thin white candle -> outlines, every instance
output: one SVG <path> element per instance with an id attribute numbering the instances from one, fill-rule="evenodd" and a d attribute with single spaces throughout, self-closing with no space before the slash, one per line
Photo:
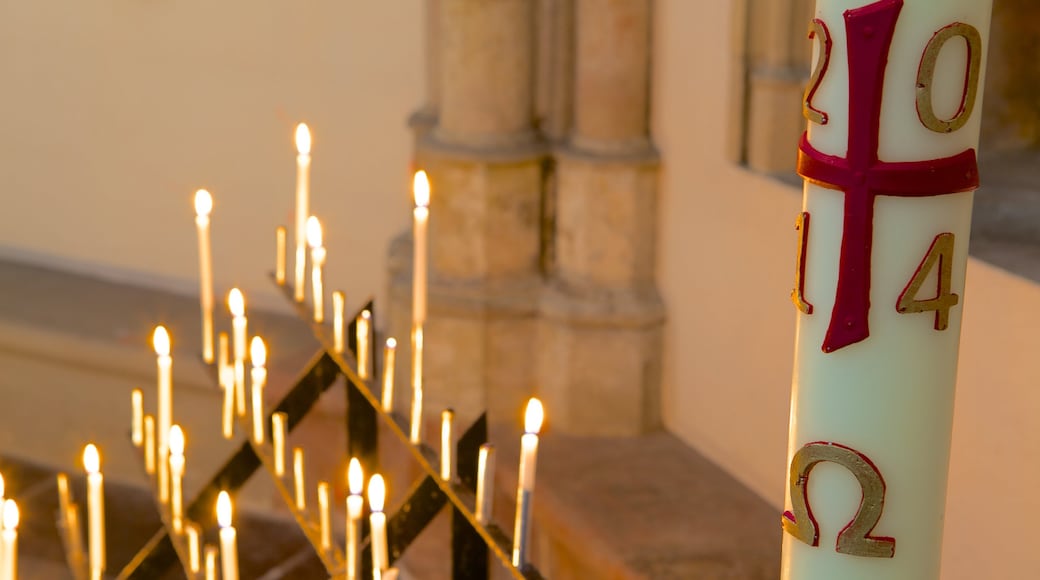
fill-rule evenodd
<path id="1" fill-rule="evenodd" d="M 429 215 L 430 185 L 426 172 L 421 170 L 415 173 L 413 180 L 413 193 L 415 205 L 413 212 L 413 240 L 414 244 L 413 267 L 413 325 L 420 326 L 424 324 L 426 316 L 427 270 L 427 230 Z"/>
<path id="2" fill-rule="evenodd" d="M 359 557 L 360 527 L 362 516 L 364 500 L 363 496 L 364 476 L 361 465 L 357 458 L 351 458 L 348 469 L 348 484 L 349 494 L 346 501 L 347 513 L 346 561 L 347 573 L 347 580 L 356 580 L 359 573 Z"/>
<path id="3" fill-rule="evenodd" d="M 422 326 L 413 328 L 412 338 L 413 350 L 412 381 L 412 400 L 410 430 L 410 442 L 414 444 L 420 444 L 423 415 L 423 391 L 422 368 L 423 334 Z"/>
<path id="4" fill-rule="evenodd" d="M 397 342 L 395 338 L 391 337 L 386 340 L 384 351 L 383 386 L 381 403 L 384 411 L 388 413 L 392 412 L 393 408 L 394 388 L 394 371 L 396 356 L 396 350 Z"/>
<path id="5" fill-rule="evenodd" d="M 2 519 L 3 529 L 0 533 L 0 580 L 17 580 L 17 544 L 18 534 L 17 529 L 19 522 L 19 509 L 13 500 L 7 499 L 2 502 Z"/>
<path id="6" fill-rule="evenodd" d="M 233 367 L 229 365 L 225 367 L 220 378 L 220 382 L 223 389 L 222 418 L 222 433 L 225 439 L 232 439 L 234 432 L 235 398 L 235 375 Z"/>
<path id="7" fill-rule="evenodd" d="M 333 317 L 333 328 L 334 352 L 341 353 L 345 350 L 344 331 L 344 320 L 345 294 L 341 291 L 332 291 Z"/>
<path id="8" fill-rule="evenodd" d="M 150 475 L 154 474 L 156 470 L 156 448 L 155 425 L 154 415 L 146 414 L 143 421 L 144 427 L 144 461 L 146 473 Z"/>
<path id="9" fill-rule="evenodd" d="M 304 460 L 303 449 L 299 447 L 293 447 L 294 490 L 295 504 L 298 510 L 304 510 L 306 507 L 306 497 L 304 482 Z"/>
<path id="10" fill-rule="evenodd" d="M 229 341 L 229 335 L 225 332 L 220 332 L 218 336 L 217 351 L 218 349 L 218 377 L 221 376 L 225 368 L 230 368 Z"/>
<path id="11" fill-rule="evenodd" d="M 276 228 L 276 265 L 275 274 L 276 282 L 279 286 L 283 286 L 286 281 L 286 229 L 283 225 Z"/>
<path id="12" fill-rule="evenodd" d="M 382 572 L 389 567 L 389 557 L 387 537 L 386 516 L 383 511 L 386 494 L 385 483 L 381 475 L 375 473 L 369 481 L 368 490 L 369 503 L 371 511 L 370 520 L 370 534 L 372 550 L 373 572 L 373 580 L 379 580 Z"/>
<path id="13" fill-rule="evenodd" d="M 298 153 L 297 158 L 297 175 L 295 229 L 296 255 L 294 264 L 295 274 L 294 297 L 297 302 L 303 302 L 305 298 L 306 248 L 306 221 L 309 215 L 309 183 L 311 136 L 309 129 L 306 124 L 301 123 L 296 127 L 295 139 Z"/>
<path id="14" fill-rule="evenodd" d="M 211 249 L 210 242 L 210 215 L 213 205 L 212 197 L 206 189 L 201 189 L 196 192 L 194 200 L 199 247 L 200 287 L 200 303 L 202 315 L 202 340 L 203 358 L 206 363 L 212 363 L 214 359 L 213 330 L 213 307 L 214 303 L 213 292 Z"/>
<path id="15" fill-rule="evenodd" d="M 168 462 L 168 437 L 170 428 L 172 424 L 172 357 L 170 356 L 171 346 L 169 334 L 165 327 L 161 325 L 156 327 L 153 336 L 153 344 L 157 357 L 158 379 L 158 407 L 157 426 L 158 432 L 157 457 L 158 479 L 158 493 L 160 502 L 164 504 L 168 502 L 169 496 L 168 481 L 169 477 Z"/>
<path id="16" fill-rule="evenodd" d="M 272 425 L 272 435 L 274 471 L 276 476 L 280 477 L 284 476 L 285 468 L 285 445 L 287 430 L 287 423 L 288 417 L 287 413 L 281 412 L 272 413 L 271 421 Z"/>
<path id="17" fill-rule="evenodd" d="M 205 580 L 217 580 L 217 563 L 219 552 L 218 547 L 207 545 L 204 550 L 204 568 Z"/>
<path id="18" fill-rule="evenodd" d="M 171 515 L 174 532 L 180 533 L 183 528 L 183 504 L 182 481 L 185 465 L 184 449 L 185 441 L 183 431 L 179 425 L 172 425 L 169 439 L 170 447 L 170 454 L 169 458 L 171 477 Z"/>
<path id="19" fill-rule="evenodd" d="M 242 292 L 237 288 L 233 288 L 229 293 L 227 303 L 232 316 L 233 332 L 233 345 L 235 392 L 236 414 L 242 417 L 246 416 L 245 381 L 245 370 L 244 363 L 246 355 L 247 341 L 247 319 L 245 313 L 245 301 Z"/>
<path id="20" fill-rule="evenodd" d="M 356 335 L 357 349 L 358 371 L 360 378 L 365 379 L 369 378 L 371 327 L 370 328 L 371 313 L 366 309 L 361 312 L 356 321 Z"/>
<path id="21" fill-rule="evenodd" d="M 312 273 L 312 288 L 313 316 L 314 322 L 324 322 L 323 266 L 326 258 L 326 251 L 323 245 L 323 233 L 321 224 L 317 217 L 311 215 L 306 222 L 306 230 L 308 244 L 311 249 Z"/>
<path id="22" fill-rule="evenodd" d="M 84 449 L 83 458 L 84 466 L 87 473 L 88 538 L 89 568 L 93 578 L 100 579 L 103 575 L 106 565 L 103 477 L 100 471 L 100 458 L 98 450 L 94 444 L 89 444 Z"/>
<path id="23" fill-rule="evenodd" d="M 453 434 L 454 411 L 450 409 L 442 411 L 441 434 L 441 449 L 440 474 L 442 479 L 446 481 L 452 481 L 454 472 Z"/>
<path id="24" fill-rule="evenodd" d="M 539 440 L 538 436 L 544 417 L 544 411 L 541 402 L 536 398 L 531 398 L 525 412 L 525 432 L 522 437 L 516 514 L 513 543 L 512 562 L 514 566 L 521 568 L 527 564 L 527 549 L 530 531 L 530 512 L 535 482 L 536 465 L 538 444 Z"/>
<path id="25" fill-rule="evenodd" d="M 189 559 L 189 568 L 191 572 L 198 573 L 201 567 L 200 548 L 200 531 L 198 526 L 192 523 L 186 526 L 186 532 L 188 545 Z"/>
<path id="26" fill-rule="evenodd" d="M 143 426 L 143 392 L 139 389 L 134 389 L 131 394 L 132 406 L 132 426 L 131 433 L 132 442 L 135 447 L 141 447 L 144 441 Z"/>
<path id="27" fill-rule="evenodd" d="M 267 373 L 265 366 L 267 357 L 266 347 L 262 339 L 258 336 L 254 336 L 251 342 L 250 351 L 253 368 L 251 373 L 253 441 L 257 444 L 263 444 L 265 439 L 264 434 L 264 415 L 263 392 L 266 383 Z"/>
<path id="28" fill-rule="evenodd" d="M 319 526 L 320 548 L 327 553 L 331 548 L 331 536 L 329 495 L 330 491 L 328 482 L 320 481 L 317 486 L 317 490 L 319 517 Z"/>
<path id="29" fill-rule="evenodd" d="M 219 493 L 216 507 L 217 519 L 220 527 L 219 534 L 221 552 L 222 580 L 238 580 L 239 574 L 237 548 L 237 533 L 232 524 L 232 505 L 228 492 L 223 490 Z"/>
<path id="30" fill-rule="evenodd" d="M 491 522 L 494 491 L 495 453 L 494 446 L 488 442 L 480 446 L 478 454 L 478 467 L 475 510 L 475 515 L 478 522 L 485 524 Z"/>

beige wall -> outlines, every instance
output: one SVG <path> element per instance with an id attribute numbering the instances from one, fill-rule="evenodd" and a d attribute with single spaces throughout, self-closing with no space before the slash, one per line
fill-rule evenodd
<path id="1" fill-rule="evenodd" d="M 724 158 L 727 111 L 738 99 L 725 92 L 730 85 L 730 14 L 732 2 L 689 2 L 685 0 L 658 0 L 655 6 L 654 135 L 664 157 L 661 186 L 660 283 L 669 311 L 665 367 L 664 412 L 668 428 L 732 473 L 778 507 L 777 542 L 784 485 L 789 396 L 793 355 L 794 309 L 788 298 L 793 279 L 795 242 L 794 219 L 800 206 L 800 191 L 731 167 Z M 1040 509 L 1040 433 L 1036 416 L 1040 408 L 1040 338 L 1040 287 L 973 259 L 968 270 L 943 565 L 944 580 L 1033 577 L 1040 564 L 1034 520 Z"/>
<path id="2" fill-rule="evenodd" d="M 312 207 L 327 223 L 330 285 L 346 289 L 351 303 L 385 288 L 385 255 L 388 239 L 408 224 L 410 136 L 404 121 L 422 97 L 421 0 L 288 2 L 167 0 L 148 2 L 6 2 L 0 20 L 0 253 L 197 292 L 197 255 L 191 198 L 196 187 L 207 187 L 215 194 L 214 253 L 217 291 L 240 283 L 254 303 L 280 304 L 266 278 L 274 259 L 274 227 L 291 219 L 295 175 L 294 124 L 305 119 L 315 132 Z"/>

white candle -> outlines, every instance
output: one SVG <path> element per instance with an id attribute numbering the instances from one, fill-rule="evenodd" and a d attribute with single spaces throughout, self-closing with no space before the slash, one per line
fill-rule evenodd
<path id="1" fill-rule="evenodd" d="M 320 548 L 327 553 L 331 548 L 330 508 L 329 501 L 329 482 L 322 481 L 318 483 L 317 491 L 319 515 L 319 526 Z"/>
<path id="2" fill-rule="evenodd" d="M 214 359 L 213 336 L 213 291 L 210 234 L 209 230 L 210 222 L 210 214 L 213 204 L 212 198 L 208 191 L 201 189 L 195 193 L 194 203 L 196 211 L 196 223 L 198 232 L 199 250 L 200 284 L 200 303 L 202 315 L 202 338 L 203 358 L 206 363 L 212 363 Z"/>
<path id="3" fill-rule="evenodd" d="M 131 394 L 132 405 L 132 442 L 135 447 L 141 447 L 144 441 L 143 426 L 143 392 L 139 389 L 134 389 Z"/>
<path id="4" fill-rule="evenodd" d="M 798 171 L 805 179 L 794 296 L 798 311 L 788 454 L 781 578 L 785 580 L 915 580 L 939 577 L 959 338 L 973 197 L 978 178 L 975 158 L 981 119 L 981 94 L 992 1 L 986 0 L 880 0 L 817 0 L 811 31 L 817 60 L 803 108 L 811 123 L 799 149 Z"/>
<path id="5" fill-rule="evenodd" d="M 285 446 L 288 415 L 283 412 L 277 412 L 272 414 L 271 420 L 272 426 L 272 435 L 274 472 L 277 477 L 284 477 L 285 465 Z"/>
<path id="6" fill-rule="evenodd" d="M 244 417 L 246 413 L 245 386 L 245 375 L 244 362 L 246 355 L 247 331 L 247 319 L 245 315 L 245 301 L 242 292 L 237 288 L 233 288 L 229 293 L 227 303 L 232 316 L 233 332 L 233 344 L 235 391 L 236 415 Z"/>
<path id="7" fill-rule="evenodd" d="M 413 241 L 414 245 L 413 268 L 413 325 L 420 326 L 424 324 L 426 316 L 427 270 L 427 230 L 429 215 L 430 185 L 425 171 L 419 170 L 413 177 L 413 193 L 415 205 L 413 212 Z"/>
<path id="8" fill-rule="evenodd" d="M 332 293 L 333 315 L 333 326 L 334 352 L 341 353 L 345 350 L 344 331 L 344 318 L 345 294 L 341 291 L 335 291 Z"/>
<path id="9" fill-rule="evenodd" d="M 303 302 L 305 297 L 306 249 L 306 221 L 309 215 L 309 182 L 311 138 L 310 132 L 306 124 L 301 123 L 296 127 L 295 139 L 298 152 L 297 159 L 297 175 L 295 229 L 296 255 L 294 264 L 295 274 L 294 297 L 297 302 Z"/>
<path id="10" fill-rule="evenodd" d="M 384 481 L 381 475 L 375 473 L 369 481 L 368 490 L 369 502 L 371 511 L 370 520 L 370 531 L 373 565 L 373 580 L 380 580 L 381 572 L 389 568 L 389 562 L 386 521 L 386 516 L 383 512 L 386 490 Z"/>
<path id="11" fill-rule="evenodd" d="M 480 446 L 478 454 L 478 469 L 475 508 L 475 516 L 478 522 L 487 524 L 491 521 L 494 490 L 495 452 L 493 445 L 488 442 Z"/>
<path id="12" fill-rule="evenodd" d="M 360 560 L 359 559 L 360 527 L 362 516 L 364 500 L 363 496 L 364 476 L 360 463 L 357 458 L 351 458 L 348 469 L 348 484 L 349 494 L 346 501 L 347 515 L 347 532 L 345 552 L 346 556 L 347 580 L 357 580 Z"/>
<path id="13" fill-rule="evenodd" d="M 264 416 L 263 391 L 266 383 L 267 373 L 265 367 L 267 355 L 266 348 L 262 339 L 258 336 L 253 336 L 250 349 L 253 368 L 251 373 L 253 441 L 257 444 L 264 444 Z"/>
<path id="14" fill-rule="evenodd" d="M 204 568 L 205 580 L 217 580 L 217 562 L 219 551 L 217 547 L 206 545 L 204 552 Z"/>
<path id="15" fill-rule="evenodd" d="M 229 335 L 225 332 L 220 332 L 218 336 L 218 341 L 217 345 L 218 353 L 218 377 L 222 376 L 225 369 L 230 367 L 229 344 Z"/>
<path id="16" fill-rule="evenodd" d="M 391 337 L 386 340 L 384 351 L 384 360 L 382 398 L 381 402 L 383 410 L 388 413 L 392 412 L 393 408 L 394 386 L 394 372 L 397 342 L 395 338 Z"/>
<path id="17" fill-rule="evenodd" d="M 238 580 L 237 533 L 232 524 L 232 506 L 230 498 L 227 492 L 222 490 L 219 494 L 216 506 L 217 519 L 220 527 L 219 534 L 221 552 L 222 580 Z"/>
<path id="18" fill-rule="evenodd" d="M 306 224 L 308 245 L 311 249 L 312 273 L 312 286 L 313 318 L 315 322 L 324 322 L 324 299 L 322 273 L 326 255 L 326 251 L 323 245 L 323 234 L 320 222 L 315 216 L 310 216 Z"/>
<path id="19" fill-rule="evenodd" d="M 89 567 L 93 578 L 101 579 L 106 566 L 105 531 L 103 477 L 100 471 L 100 458 L 97 448 L 92 444 L 88 444 L 85 448 L 83 456 L 84 467 L 87 473 L 88 538 Z"/>
<path id="20" fill-rule="evenodd" d="M 369 367 L 370 351 L 369 349 L 371 332 L 370 327 L 371 313 L 366 309 L 361 312 L 356 321 L 356 335 L 357 349 L 358 371 L 359 377 L 366 380 L 369 376 Z"/>
<path id="21" fill-rule="evenodd" d="M 440 473 L 442 480 L 449 481 L 453 480 L 454 466 L 454 455 L 452 445 L 452 430 L 454 419 L 454 410 L 448 409 L 442 412 L 441 437 L 441 450 Z"/>
<path id="22" fill-rule="evenodd" d="M 156 467 L 156 448 L 155 425 L 155 418 L 150 414 L 146 414 L 143 421 L 144 427 L 144 460 L 146 473 L 150 475 L 155 473 Z"/>
<path id="23" fill-rule="evenodd" d="M 293 447 L 293 454 L 294 484 L 294 492 L 295 504 L 298 510 L 304 510 L 306 506 L 304 479 L 304 462 L 303 449 L 299 447 Z"/>
<path id="24" fill-rule="evenodd" d="M 227 366 L 221 374 L 220 381 L 223 391 L 222 416 L 222 433 L 225 439 L 232 439 L 234 432 L 235 398 L 235 374 L 233 366 Z"/>
<path id="25" fill-rule="evenodd" d="M 527 547 L 529 540 L 531 503 L 534 489 L 538 447 L 539 439 L 538 435 L 544 418 L 544 411 L 541 402 L 536 398 L 532 398 L 528 403 L 525 413 L 525 432 L 521 440 L 521 451 L 516 514 L 513 543 L 512 564 L 521 569 L 527 562 Z"/>
<path id="26" fill-rule="evenodd" d="M 410 442 L 414 444 L 420 444 L 423 415 L 423 392 L 422 369 L 423 331 L 422 326 L 413 328 L 412 338 L 413 352 L 412 379 L 412 400 L 410 430 Z"/>
<path id="27" fill-rule="evenodd" d="M 180 533 L 183 528 L 183 505 L 182 482 L 185 465 L 184 451 L 185 441 L 183 432 L 179 425 L 172 425 L 170 432 L 170 453 L 169 460 L 171 476 L 171 515 L 174 532 Z"/>
<path id="28" fill-rule="evenodd" d="M 188 524 L 186 528 L 188 544 L 189 560 L 189 568 L 191 572 L 196 573 L 200 572 L 200 531 L 198 526 L 194 524 Z"/>
<path id="29" fill-rule="evenodd" d="M 2 519 L 3 529 L 0 533 L 0 580 L 17 580 L 17 542 L 18 536 L 17 529 L 19 522 L 19 509 L 13 500 L 7 499 L 2 502 Z"/>
<path id="30" fill-rule="evenodd" d="M 172 363 L 170 338 L 165 326 L 156 326 L 153 336 L 153 345 L 157 356 L 158 378 L 158 415 L 157 420 L 158 436 L 157 453 L 158 480 L 159 501 L 164 504 L 168 502 L 169 497 L 168 480 L 169 476 L 168 467 L 168 437 L 170 428 L 172 424 Z"/>
<path id="31" fill-rule="evenodd" d="M 281 286 L 285 285 L 286 277 L 286 229 L 283 225 L 276 228 L 276 266 L 275 273 L 276 283 Z"/>

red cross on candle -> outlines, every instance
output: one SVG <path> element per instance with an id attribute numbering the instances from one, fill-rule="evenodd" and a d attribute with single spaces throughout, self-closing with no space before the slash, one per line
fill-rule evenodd
<path id="1" fill-rule="evenodd" d="M 834 306 L 822 349 L 828 353 L 863 340 L 869 336 L 868 318 L 870 303 L 871 262 L 875 196 L 921 197 L 936 196 L 975 190 L 979 184 L 975 152 L 972 148 L 952 157 L 914 162 L 885 162 L 878 159 L 879 138 L 883 88 L 889 50 L 898 18 L 903 4 L 903 0 L 881 0 L 844 13 L 848 43 L 849 83 L 849 135 L 846 158 L 827 155 L 813 148 L 805 134 L 801 139 L 798 163 L 798 173 L 813 184 L 845 192 L 844 214 L 838 278 Z"/>

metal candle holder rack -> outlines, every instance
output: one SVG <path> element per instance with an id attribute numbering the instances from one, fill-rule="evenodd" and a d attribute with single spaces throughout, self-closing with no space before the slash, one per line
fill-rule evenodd
<path id="1" fill-rule="evenodd" d="M 215 505 L 219 491 L 237 492 L 262 465 L 268 471 L 301 530 L 330 578 L 344 578 L 346 571 L 342 551 L 336 546 L 327 551 L 322 549 L 317 525 L 304 510 L 298 509 L 284 479 L 275 475 L 270 433 L 271 414 L 281 412 L 287 414 L 286 431 L 291 431 L 342 375 L 347 391 L 346 429 L 348 455 L 359 459 L 367 474 L 378 469 L 378 434 L 380 423 L 407 448 L 423 475 L 411 485 L 404 502 L 387 518 L 388 558 L 392 566 L 445 506 L 451 510 L 451 561 L 453 578 L 464 580 L 488 580 L 490 563 L 495 561 L 516 580 L 539 580 L 544 577 L 529 563 L 518 569 L 511 561 L 512 541 L 498 525 L 476 520 L 476 493 L 479 447 L 487 441 L 487 414 L 481 415 L 460 438 L 456 446 L 457 478 L 451 482 L 441 478 L 434 449 L 423 443 L 410 444 L 407 420 L 399 414 L 385 412 L 367 380 L 361 378 L 356 370 L 356 316 L 347 329 L 347 350 L 338 354 L 326 327 L 312 321 L 303 304 L 294 301 L 289 286 L 279 287 L 303 319 L 309 321 L 313 332 L 322 347 L 278 404 L 267 415 L 265 444 L 256 444 L 249 435 L 195 496 L 184 503 L 184 518 L 206 531 L 216 528 Z M 117 575 L 120 580 L 140 580 L 164 577 L 178 561 L 187 579 L 203 578 L 202 553 L 198 572 L 191 572 L 188 543 L 184 532 L 175 532 L 170 513 L 156 501 L 163 524 Z M 59 529 L 66 551 L 68 564 L 76 579 L 87 578 L 86 561 L 79 547 L 83 545 L 78 529 L 71 531 L 59 515 Z M 372 578 L 372 557 L 368 526 L 363 524 L 362 531 L 359 578 Z M 372 347 L 369 368 L 376 369 L 376 349 Z M 375 315 L 371 299 L 364 308 Z"/>

